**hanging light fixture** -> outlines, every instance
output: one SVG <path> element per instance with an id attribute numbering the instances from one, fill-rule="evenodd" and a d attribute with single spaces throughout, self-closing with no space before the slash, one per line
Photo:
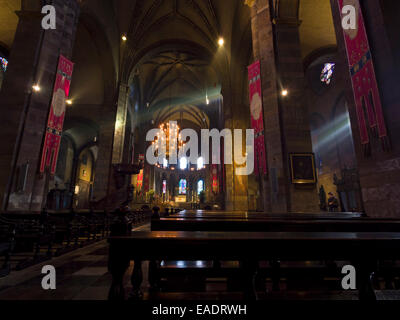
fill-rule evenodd
<path id="1" fill-rule="evenodd" d="M 181 150 L 185 145 L 182 140 L 182 136 L 180 132 L 180 127 L 174 122 L 169 122 L 166 124 L 161 124 L 159 128 L 161 130 L 157 134 L 156 138 L 152 143 L 155 147 L 156 152 L 161 144 L 165 144 L 166 148 L 166 158 L 162 161 L 168 165 L 168 160 L 171 154 L 175 154 Z"/>

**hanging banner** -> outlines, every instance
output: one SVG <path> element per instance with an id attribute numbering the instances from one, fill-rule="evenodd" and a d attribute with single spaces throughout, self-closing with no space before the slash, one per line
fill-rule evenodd
<path id="1" fill-rule="evenodd" d="M 262 92 L 260 68 L 260 62 L 258 61 L 248 67 L 249 85 L 250 101 L 251 121 L 251 125 L 255 132 L 255 151 L 254 149 L 255 157 L 255 173 L 256 175 L 260 174 L 267 175 L 267 168 L 266 155 L 265 144 L 263 111 L 262 98 Z"/>
<path id="2" fill-rule="evenodd" d="M 212 185 L 212 191 L 215 195 L 216 194 L 219 192 L 219 188 L 218 171 L 218 165 L 214 164 L 212 164 L 211 167 Z"/>
<path id="3" fill-rule="evenodd" d="M 71 79 L 74 64 L 60 54 L 56 78 L 54 87 L 52 100 L 46 131 L 42 154 L 40 170 L 42 174 L 46 168 L 50 168 L 50 172 L 53 176 L 55 174 L 63 127 L 65 117 L 66 105 L 66 101 L 69 95 Z"/>
<path id="4" fill-rule="evenodd" d="M 143 184 L 143 169 L 141 169 L 139 174 L 137 176 L 137 184 L 136 186 L 137 192 L 141 192 L 141 191 Z"/>
<path id="5" fill-rule="evenodd" d="M 344 36 L 353 89 L 362 146 L 369 146 L 370 140 L 369 130 L 372 134 L 377 134 L 382 140 L 384 148 L 387 143 L 387 129 L 385 123 L 380 96 L 375 73 L 372 56 L 367 35 L 359 0 L 338 0 L 340 13 L 343 20 L 342 8 L 347 5 L 353 6 L 356 10 L 357 18 L 356 29 L 343 29 Z"/>
<path id="6" fill-rule="evenodd" d="M 144 194 L 145 194 L 150 191 L 150 168 L 148 164 L 145 164 L 143 174 L 143 190 Z"/>

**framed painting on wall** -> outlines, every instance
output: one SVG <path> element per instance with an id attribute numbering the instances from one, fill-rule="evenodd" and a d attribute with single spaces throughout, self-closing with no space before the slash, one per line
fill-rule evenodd
<path id="1" fill-rule="evenodd" d="M 291 176 L 291 182 L 294 184 L 313 184 L 317 183 L 317 180 L 315 166 L 315 158 L 314 154 L 310 153 L 290 153 L 289 156 Z"/>

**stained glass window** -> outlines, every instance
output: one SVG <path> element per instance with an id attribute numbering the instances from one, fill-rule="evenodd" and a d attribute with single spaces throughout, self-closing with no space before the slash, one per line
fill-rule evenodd
<path id="1" fill-rule="evenodd" d="M 181 179 L 179 182 L 179 194 L 182 195 L 186 195 L 187 191 L 187 180 L 185 179 Z"/>
<path id="2" fill-rule="evenodd" d="M 197 188 L 198 196 L 203 190 L 204 192 L 204 182 L 203 180 L 199 180 L 198 183 Z"/>
<path id="3" fill-rule="evenodd" d="M 8 60 L 4 58 L 0 57 L 1 64 L 2 68 L 4 71 L 5 72 L 7 68 L 8 64 Z"/>
<path id="4" fill-rule="evenodd" d="M 321 73 L 321 81 L 328 85 L 329 85 L 332 79 L 333 74 L 335 69 L 335 63 L 326 63 Z"/>
<path id="5" fill-rule="evenodd" d="M 163 180 L 163 194 L 166 194 L 167 192 L 167 181 L 165 180 Z"/>

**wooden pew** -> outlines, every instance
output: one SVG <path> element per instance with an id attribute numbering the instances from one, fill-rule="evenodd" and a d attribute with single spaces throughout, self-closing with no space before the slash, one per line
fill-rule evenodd
<path id="1" fill-rule="evenodd" d="M 152 231 L 225 231 L 231 232 L 235 231 L 258 232 L 400 232 L 400 220 L 390 219 L 379 219 L 360 217 L 360 215 L 344 214 L 345 219 L 340 219 L 335 215 L 332 219 L 327 215 L 311 214 L 299 219 L 297 214 L 295 219 L 290 219 L 291 214 L 277 215 L 270 216 L 262 215 L 263 219 L 257 214 L 257 218 L 247 216 L 239 212 L 223 214 L 219 211 L 210 217 L 202 212 L 193 212 L 188 214 L 183 211 L 178 214 L 162 218 L 156 217 L 152 219 L 151 228 Z M 288 263 L 282 263 L 279 261 L 270 261 L 268 269 L 261 269 L 259 273 L 259 278 L 262 282 L 266 274 L 272 270 L 272 278 L 273 288 L 276 292 L 280 290 L 280 279 L 295 274 L 302 278 L 302 274 L 307 274 L 311 266 L 305 264 L 305 268 L 299 268 L 297 273 Z M 394 268 L 394 262 L 390 261 L 385 262 L 381 261 L 379 264 L 379 271 L 378 276 L 384 278 L 386 283 L 386 288 L 390 289 L 395 278 L 399 273 L 399 268 Z M 320 264 L 313 272 L 316 277 L 325 275 L 330 277 L 335 274 L 334 264 L 327 260 L 328 264 Z M 171 266 L 168 270 L 161 269 L 160 274 L 164 275 L 170 273 Z M 204 273 L 209 274 L 212 270 L 207 270 L 203 267 Z M 220 263 L 214 260 L 214 266 L 218 267 Z M 312 219 L 309 217 L 318 217 L 318 219 Z M 158 262 L 154 262 L 158 266 Z"/>
<path id="2" fill-rule="evenodd" d="M 4 262 L 0 266 L 0 278 L 5 276 L 10 273 L 10 256 L 14 248 L 15 242 L 15 225 L 12 224 L 5 221 L 0 218 L 0 257 L 4 257 Z"/>
<path id="3" fill-rule="evenodd" d="M 271 260 L 306 261 L 332 260 L 351 261 L 357 270 L 357 285 L 360 299 L 375 300 L 376 298 L 371 281 L 378 260 L 395 260 L 400 258 L 400 233 L 355 233 L 343 232 L 339 233 L 319 232 L 169 232 L 136 232 L 129 236 L 114 236 L 109 238 L 110 249 L 109 254 L 109 269 L 113 279 L 109 294 L 109 300 L 120 300 L 124 298 L 123 278 L 131 260 L 135 260 L 135 266 L 131 278 L 133 288 L 131 298 L 141 298 L 140 286 L 143 280 L 142 261 L 171 260 L 238 260 L 242 262 L 243 268 L 243 291 L 246 298 L 254 299 L 257 295 L 254 285 L 254 279 L 258 261 Z"/>
<path id="4" fill-rule="evenodd" d="M 169 218 L 151 219 L 151 231 L 243 231 L 282 232 L 286 231 L 289 232 L 360 232 L 400 232 L 400 220 L 388 219 L 359 218 L 345 219 L 298 219 L 294 220 L 290 219 L 266 218 L 198 218 L 177 218 L 167 217 Z"/>
<path id="5" fill-rule="evenodd" d="M 292 213 L 274 213 L 252 212 L 226 211 L 215 211 L 193 210 L 185 210 L 171 213 L 169 209 L 169 211 L 161 215 L 166 218 L 182 218 L 189 219 L 187 218 L 202 219 L 278 219 L 301 220 L 313 220 L 317 219 L 321 220 L 325 219 L 332 220 L 339 220 L 366 217 L 365 213 L 349 212 L 337 212 L 333 213 L 329 212 L 311 213 L 304 212 Z"/>
<path id="6" fill-rule="evenodd" d="M 14 258 L 18 253 L 19 260 L 16 266 L 16 270 L 21 270 L 32 265 L 49 259 L 52 254 L 52 245 L 54 237 L 54 229 L 50 226 L 45 224 L 39 219 L 27 219 L 28 215 L 21 215 L 20 219 L 11 219 L 9 215 L 2 215 L 1 220 L 5 223 L 12 224 L 14 227 L 14 237 L 15 243 L 13 253 Z M 40 254 L 40 253 L 42 249 L 46 251 L 44 256 Z"/>
<path id="7" fill-rule="evenodd" d="M 109 236 L 111 223 L 115 218 L 115 214 L 104 211 L 89 210 L 76 212 L 74 211 L 65 211 L 59 212 L 48 210 L 44 210 L 40 213 L 18 212 L 1 214 L 0 217 L 7 225 L 13 225 L 15 229 L 15 250 L 11 261 L 16 264 L 15 268 L 19 270 L 50 258 L 52 256 L 59 256 L 95 242 L 104 239 Z M 128 213 L 134 227 L 150 221 L 151 211 L 147 210 L 136 210 Z"/>
<path id="8" fill-rule="evenodd" d="M 83 246 L 105 238 L 109 235 L 110 223 L 112 217 L 107 212 L 101 211 L 73 212 L 69 211 L 63 212 L 44 211 L 40 213 L 10 213 L 2 214 L 0 218 L 4 221 L 15 226 L 15 249 L 12 257 L 12 261 L 16 269 L 20 270 L 32 265 L 50 258 L 52 256 L 58 256 L 69 252 Z"/>

